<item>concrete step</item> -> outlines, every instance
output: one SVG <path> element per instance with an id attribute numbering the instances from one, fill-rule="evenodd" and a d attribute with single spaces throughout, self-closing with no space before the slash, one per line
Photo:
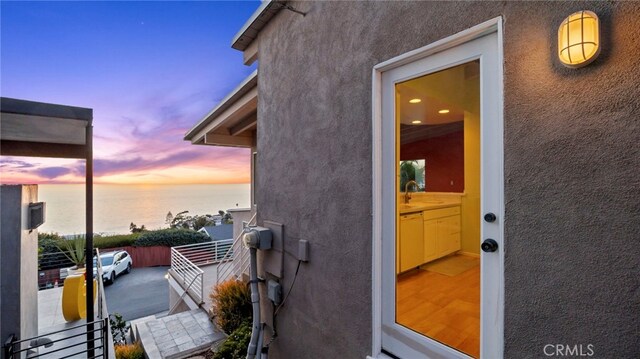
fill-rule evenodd
<path id="1" fill-rule="evenodd" d="M 136 323 L 137 337 L 145 351 L 147 358 L 180 359 L 201 351 L 226 338 L 226 335 L 218 330 L 209 319 L 208 315 L 202 309 L 196 309 L 158 318 Z"/>

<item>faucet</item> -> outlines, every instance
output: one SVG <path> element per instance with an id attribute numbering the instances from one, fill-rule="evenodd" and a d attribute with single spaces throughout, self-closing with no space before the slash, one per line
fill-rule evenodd
<path id="1" fill-rule="evenodd" d="M 408 204 L 411 198 L 411 195 L 409 191 L 408 193 L 408 189 L 409 185 L 413 183 L 416 188 L 417 186 L 417 182 L 414 180 L 410 180 L 405 184 L 404 203 L 407 204 Z"/>

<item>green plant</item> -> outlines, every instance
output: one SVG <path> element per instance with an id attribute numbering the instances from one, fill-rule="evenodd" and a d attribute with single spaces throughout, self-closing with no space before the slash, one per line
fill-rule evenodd
<path id="1" fill-rule="evenodd" d="M 38 245 L 42 250 L 42 254 L 56 253 L 60 252 L 60 242 L 64 240 L 64 239 L 56 233 L 38 233 Z"/>
<path id="2" fill-rule="evenodd" d="M 413 159 L 409 161 L 402 161 L 400 165 L 400 191 L 405 191 L 406 183 L 412 180 L 416 180 L 416 171 L 415 166 L 419 163 Z"/>
<path id="3" fill-rule="evenodd" d="M 115 353 L 116 359 L 144 359 L 145 357 L 144 351 L 140 344 L 136 342 L 132 344 L 124 344 L 115 346 Z"/>
<path id="4" fill-rule="evenodd" d="M 140 237 L 141 233 L 133 233 L 129 234 L 111 235 L 106 236 L 100 235 L 94 236 L 94 247 L 102 249 L 107 248 L 114 248 L 128 246 L 133 246 L 136 240 Z"/>
<path id="5" fill-rule="evenodd" d="M 214 286 L 210 296 L 212 300 L 212 306 L 211 311 L 217 325 L 226 333 L 231 333 L 241 326 L 243 322 L 251 319 L 252 313 L 251 295 L 248 287 L 245 283 L 232 279 L 220 283 Z"/>
<path id="6" fill-rule="evenodd" d="M 209 240 L 208 236 L 202 233 L 186 229 L 165 229 L 153 231 L 143 232 L 137 239 L 133 245 L 143 247 L 148 246 L 175 246 L 205 242 Z"/>
<path id="7" fill-rule="evenodd" d="M 122 344 L 126 344 L 126 334 L 129 329 L 129 325 L 127 323 L 123 318 L 121 314 L 117 313 L 113 313 L 115 314 L 109 315 L 109 319 L 111 331 L 114 343 L 114 344 L 118 345 Z"/>
<path id="8" fill-rule="evenodd" d="M 252 328 L 249 320 L 242 322 L 240 326 L 230 334 L 223 344 L 218 348 L 214 355 L 213 359 L 244 359 L 247 354 L 247 350 L 250 340 Z"/>
<path id="9" fill-rule="evenodd" d="M 67 258 L 77 266 L 77 268 L 84 268 L 85 262 L 85 239 L 83 235 L 79 235 L 70 240 L 62 240 L 58 241 L 59 249 L 64 253 Z"/>

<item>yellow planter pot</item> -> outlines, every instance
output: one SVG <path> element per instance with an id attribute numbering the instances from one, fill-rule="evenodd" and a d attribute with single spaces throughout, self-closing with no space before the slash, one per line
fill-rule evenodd
<path id="1" fill-rule="evenodd" d="M 62 305 L 63 315 L 66 321 L 73 321 L 86 318 L 86 283 L 84 274 L 79 274 L 77 275 L 70 275 L 65 279 L 62 296 Z M 97 283 L 94 278 L 93 293 L 93 302 L 95 303 L 97 288 Z"/>

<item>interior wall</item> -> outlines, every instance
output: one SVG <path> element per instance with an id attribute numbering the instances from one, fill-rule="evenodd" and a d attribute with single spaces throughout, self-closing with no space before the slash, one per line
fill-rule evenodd
<path id="1" fill-rule="evenodd" d="M 465 183 L 464 178 L 464 131 L 460 131 L 407 144 L 401 146 L 400 151 L 400 158 L 402 161 L 407 160 L 426 159 L 426 188 L 427 192 L 463 192 Z"/>

